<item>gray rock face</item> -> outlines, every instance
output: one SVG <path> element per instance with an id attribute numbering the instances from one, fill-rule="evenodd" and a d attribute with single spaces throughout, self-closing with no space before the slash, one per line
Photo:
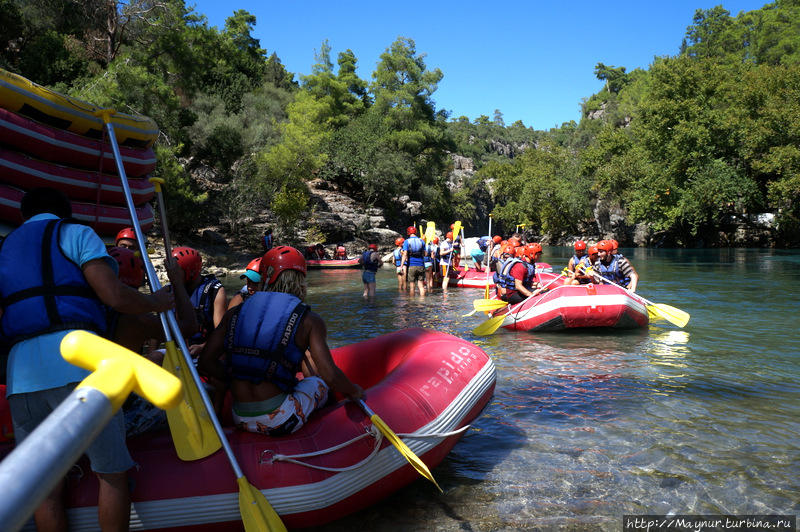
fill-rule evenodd
<path id="1" fill-rule="evenodd" d="M 224 236 L 218 232 L 213 230 L 206 229 L 202 231 L 201 238 L 202 236 L 203 241 L 211 245 L 227 247 L 228 243 Z"/>

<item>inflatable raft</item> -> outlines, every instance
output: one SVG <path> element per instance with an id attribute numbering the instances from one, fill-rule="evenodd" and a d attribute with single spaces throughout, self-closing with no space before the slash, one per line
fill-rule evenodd
<path id="1" fill-rule="evenodd" d="M 43 123 L 89 137 L 99 139 L 103 137 L 103 120 L 96 115 L 102 108 L 81 100 L 63 95 L 35 83 L 19 75 L 0 69 L 0 107 L 22 114 Z M 120 145 L 142 148 L 149 148 L 156 139 L 159 131 L 154 121 L 148 117 L 131 115 L 123 113 L 115 113 L 111 119 Z"/>
<path id="2" fill-rule="evenodd" d="M 98 170 L 102 163 L 102 171 L 116 174 L 117 170 L 110 144 L 40 123 L 0 107 L 0 143 L 36 158 L 90 170 Z M 120 145 L 120 153 L 128 177 L 138 177 L 152 172 L 156 165 L 156 157 L 152 149 L 136 149 Z"/>
<path id="3" fill-rule="evenodd" d="M 121 229 L 130 225 L 130 218 L 128 208 L 121 206 L 101 205 L 72 201 L 72 208 L 73 218 L 90 226 L 98 233 L 102 235 L 114 234 Z M 0 185 L 0 219 L 16 227 L 23 222 L 20 210 L 20 203 L 24 195 L 24 191 L 10 186 Z M 137 217 L 141 225 L 142 231 L 149 231 L 154 223 L 153 211 L 149 204 L 146 203 L 136 208 Z"/>
<path id="4" fill-rule="evenodd" d="M 248 481 L 262 491 L 288 528 L 319 526 L 366 507 L 421 477 L 371 423 L 356 404 L 340 402 L 312 415 L 307 425 L 291 436 L 276 438 L 226 428 L 226 434 Z M 477 417 L 491 398 L 495 384 L 495 368 L 490 358 L 478 347 L 452 335 L 421 329 L 408 329 L 332 350 L 334 359 L 345 373 L 366 390 L 366 402 L 386 422 L 431 469 L 441 462 L 457 442 L 465 427 Z M 241 527 L 238 503 L 238 487 L 226 457 L 221 451 L 199 461 L 183 462 L 177 458 L 168 431 L 164 430 L 129 439 L 129 449 L 138 466 L 131 471 L 132 493 L 131 530 L 235 530 Z M 82 474 L 68 476 L 70 530 L 97 530 L 97 482 L 85 463 L 78 462 Z M 11 443 L 0 444 L 0 456 L 10 451 Z M 420 481 L 419 490 L 435 489 Z"/>
<path id="5" fill-rule="evenodd" d="M 360 266 L 358 257 L 354 258 L 344 259 L 323 259 L 319 260 L 309 259 L 306 261 L 308 269 L 332 269 L 355 268 L 359 268 Z"/>
<path id="6" fill-rule="evenodd" d="M 536 331 L 553 331 L 576 328 L 603 328 L 630 329 L 644 327 L 649 323 L 648 313 L 645 304 L 625 289 L 606 284 L 564 285 L 557 281 L 548 292 L 529 298 L 514 306 L 496 311 L 494 316 L 506 315 L 502 327 L 511 330 Z M 551 274 L 541 274 L 539 282 L 545 285 L 558 276 Z"/>
<path id="7" fill-rule="evenodd" d="M 486 271 L 479 271 L 472 269 L 466 271 L 460 269 L 456 272 L 451 272 L 450 279 L 448 283 L 448 287 L 475 288 L 479 288 L 484 289 L 487 283 Z M 536 273 L 551 273 L 552 269 L 551 265 L 547 263 L 536 263 Z M 490 272 L 488 282 L 490 287 L 494 287 L 495 283 Z"/>

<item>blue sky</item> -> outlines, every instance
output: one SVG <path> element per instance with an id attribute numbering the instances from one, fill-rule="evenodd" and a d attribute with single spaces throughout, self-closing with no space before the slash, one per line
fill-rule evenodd
<path id="1" fill-rule="evenodd" d="M 570 120 L 580 120 L 580 102 L 603 87 L 592 73 L 597 62 L 629 69 L 647 68 L 655 56 L 676 55 L 696 9 L 707 9 L 720 4 L 734 15 L 762 7 L 766 2 L 741 0 L 721 1 L 692 0 L 588 2 L 518 1 L 493 2 L 464 0 L 460 1 L 398 2 L 308 1 L 186 0 L 199 13 L 206 15 L 211 25 L 223 28 L 225 19 L 240 8 L 257 16 L 254 35 L 269 53 L 276 52 L 290 73 L 308 74 L 324 38 L 330 42 L 334 62 L 338 53 L 349 48 L 357 55 L 359 76 L 369 82 L 380 56 L 399 35 L 415 40 L 417 52 L 425 54 L 428 69 L 440 68 L 445 75 L 433 97 L 437 108 L 450 110 L 453 118 L 464 115 L 473 120 L 482 113 L 492 118 L 495 109 L 502 111 L 506 125 L 518 120 L 537 129 L 548 129 Z"/>

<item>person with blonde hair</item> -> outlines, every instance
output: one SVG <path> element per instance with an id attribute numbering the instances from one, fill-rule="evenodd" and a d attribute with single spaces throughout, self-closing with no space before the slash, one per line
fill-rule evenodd
<path id="1" fill-rule="evenodd" d="M 306 295 L 306 261 L 299 251 L 289 246 L 276 246 L 262 257 L 260 268 L 262 290 L 253 294 L 243 304 L 228 310 L 219 326 L 211 333 L 199 360 L 199 368 L 202 373 L 223 381 L 229 381 L 233 399 L 233 416 L 236 426 L 242 430 L 276 436 L 293 433 L 305 424 L 313 411 L 326 403 L 330 389 L 355 401 L 363 397 L 363 389 L 352 381 L 335 365 L 327 341 L 327 330 L 324 320 L 303 302 Z M 304 378 L 298 381 L 296 374 L 301 371 Z"/>

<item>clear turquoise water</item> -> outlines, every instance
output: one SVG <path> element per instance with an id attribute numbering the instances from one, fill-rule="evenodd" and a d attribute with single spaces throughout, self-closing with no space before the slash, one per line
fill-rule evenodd
<path id="1" fill-rule="evenodd" d="M 361 297 L 360 271 L 348 270 L 309 273 L 309 302 L 328 322 L 330 344 L 335 347 L 401 328 L 421 325 L 473 340 L 491 355 L 498 368 L 497 392 L 488 407 L 434 473 L 445 492 L 440 494 L 424 480 L 417 481 L 381 504 L 327 526 L 323 530 L 436 530 L 587 529 L 620 530 L 622 514 L 667 513 L 800 513 L 800 306 L 797 286 L 800 281 L 800 253 L 768 250 L 669 250 L 623 249 L 642 277 L 639 293 L 652 301 L 673 305 L 692 314 L 685 330 L 660 321 L 640 331 L 612 332 L 513 333 L 502 329 L 489 338 L 476 338 L 470 332 L 482 319 L 460 317 L 483 292 L 477 289 L 452 289 L 445 295 L 438 291 L 424 298 L 398 293 L 392 271 L 379 271 L 377 298 L 367 303 Z M 559 269 L 568 259 L 568 248 L 546 248 L 543 259 Z"/>

